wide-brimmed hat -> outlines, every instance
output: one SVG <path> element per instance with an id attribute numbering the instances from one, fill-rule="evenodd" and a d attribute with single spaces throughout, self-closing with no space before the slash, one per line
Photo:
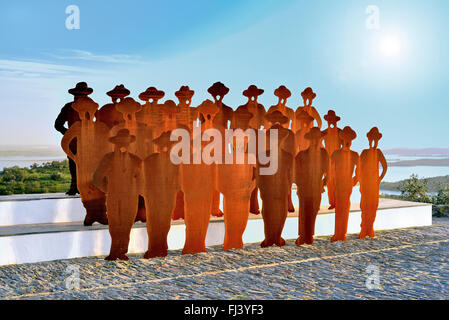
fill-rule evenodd
<path id="1" fill-rule="evenodd" d="M 232 114 L 234 114 L 234 118 L 241 121 L 247 121 L 249 122 L 251 118 L 253 118 L 254 115 L 250 112 L 246 106 L 241 106 Z"/>
<path id="2" fill-rule="evenodd" d="M 161 109 L 160 110 L 164 113 L 168 115 L 173 115 L 180 112 L 180 111 L 176 104 L 173 100 L 167 100 L 161 105 Z"/>
<path id="3" fill-rule="evenodd" d="M 182 98 L 190 100 L 194 94 L 194 90 L 190 90 L 189 86 L 181 86 L 179 90 L 175 92 L 175 96 L 179 99 L 183 99 Z"/>
<path id="4" fill-rule="evenodd" d="M 123 84 L 121 84 L 116 86 L 115 87 L 115 88 L 108 92 L 107 91 L 107 95 L 111 97 L 113 101 L 118 99 L 122 99 L 129 95 L 131 91 L 126 88 L 125 88 Z"/>
<path id="5" fill-rule="evenodd" d="M 307 113 L 306 111 L 302 110 L 300 110 L 300 111 L 296 113 L 296 117 L 297 121 L 302 122 L 308 124 L 309 124 L 314 121 L 314 118 Z"/>
<path id="6" fill-rule="evenodd" d="M 356 132 L 350 128 L 349 126 L 345 126 L 342 131 L 339 132 L 339 138 L 345 141 L 350 141 L 354 140 L 357 136 Z"/>
<path id="7" fill-rule="evenodd" d="M 326 133 L 321 131 L 318 127 L 313 127 L 304 135 L 304 139 L 305 138 L 309 140 L 318 140 L 325 136 L 326 134 Z"/>
<path id="8" fill-rule="evenodd" d="M 301 95 L 303 98 L 304 99 L 309 99 L 313 100 L 316 96 L 316 93 L 314 93 L 311 87 L 307 87 L 301 94 Z"/>
<path id="9" fill-rule="evenodd" d="M 219 96 L 223 97 L 229 92 L 229 88 L 224 85 L 224 84 L 220 82 L 216 82 L 210 87 L 209 87 L 207 91 L 214 97 Z"/>
<path id="10" fill-rule="evenodd" d="M 120 129 L 115 136 L 109 138 L 109 142 L 114 143 L 112 144 L 117 144 L 126 146 L 132 143 L 136 140 L 136 137 L 134 135 L 130 135 L 130 133 L 128 129 Z"/>
<path id="11" fill-rule="evenodd" d="M 283 124 L 287 123 L 289 119 L 280 112 L 281 111 L 276 110 L 265 114 L 264 116 L 266 120 L 273 124 L 278 123 L 282 125 Z"/>
<path id="12" fill-rule="evenodd" d="M 250 85 L 247 89 L 243 91 L 243 95 L 249 98 L 252 97 L 256 97 L 262 94 L 263 94 L 264 90 L 263 89 L 259 89 L 258 87 L 254 85 Z"/>
<path id="13" fill-rule="evenodd" d="M 85 96 L 90 95 L 93 91 L 93 89 L 88 87 L 87 83 L 85 82 L 80 82 L 76 84 L 75 88 L 69 89 L 68 92 L 73 95 L 76 96 Z"/>
<path id="14" fill-rule="evenodd" d="M 331 123 L 335 123 L 339 121 L 340 121 L 341 118 L 338 115 L 337 117 L 334 110 L 329 110 L 327 114 L 324 117 L 325 120 Z"/>
<path id="15" fill-rule="evenodd" d="M 219 112 L 219 109 L 214 102 L 208 99 L 206 100 L 204 100 L 197 108 L 198 113 L 201 114 L 202 114 L 205 119 L 210 119 L 210 118 L 215 116 L 215 114 Z"/>
<path id="16" fill-rule="evenodd" d="M 120 101 L 116 106 L 117 111 L 121 112 L 123 114 L 133 114 L 141 110 L 142 106 L 131 97 L 127 97 Z"/>
<path id="17" fill-rule="evenodd" d="M 379 131 L 377 127 L 373 127 L 366 135 L 369 140 L 373 140 L 377 141 L 381 139 L 382 138 L 382 134 Z"/>
<path id="18" fill-rule="evenodd" d="M 280 98 L 281 99 L 286 99 L 290 97 L 291 95 L 291 91 L 283 85 L 281 85 L 274 91 L 274 95 Z"/>
<path id="19" fill-rule="evenodd" d="M 80 114 L 85 113 L 94 114 L 97 110 L 99 106 L 98 104 L 89 97 L 85 96 L 80 96 L 77 100 L 72 103 L 72 108 Z"/>
<path id="20" fill-rule="evenodd" d="M 152 100 L 157 102 L 160 99 L 164 97 L 165 93 L 165 92 L 154 87 L 148 87 L 145 91 L 139 94 L 139 99 L 143 101 L 148 102 L 151 98 Z"/>

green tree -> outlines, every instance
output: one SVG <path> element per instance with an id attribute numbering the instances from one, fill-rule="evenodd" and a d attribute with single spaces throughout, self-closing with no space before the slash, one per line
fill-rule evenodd
<path id="1" fill-rule="evenodd" d="M 433 197 L 432 202 L 436 205 L 449 205 L 449 184 L 445 184 L 439 188 L 439 190 L 435 196 Z"/>
<path id="2" fill-rule="evenodd" d="M 421 202 L 431 203 L 432 201 L 431 197 L 427 194 L 428 190 L 427 185 L 427 181 L 418 179 L 418 175 L 412 174 L 409 179 L 405 180 L 400 187 L 401 194 L 401 198 L 408 201 Z"/>

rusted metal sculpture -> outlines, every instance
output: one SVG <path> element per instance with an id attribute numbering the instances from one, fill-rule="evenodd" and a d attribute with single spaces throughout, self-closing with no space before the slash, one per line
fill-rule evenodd
<path id="1" fill-rule="evenodd" d="M 337 123 L 340 119 L 333 110 L 329 110 L 327 114 L 324 117 L 328 124 L 328 128 L 323 131 L 325 134 L 324 138 L 324 142 L 325 148 L 328 153 L 330 160 L 333 153 L 341 148 L 341 141 L 339 137 L 339 133 L 341 132 L 341 129 L 337 127 Z M 329 209 L 335 209 L 335 185 L 336 181 L 332 171 L 330 169 L 328 176 L 327 185 L 329 204 L 330 204 Z"/>
<path id="2" fill-rule="evenodd" d="M 129 90 L 125 88 L 123 84 L 117 86 L 106 94 L 111 97 L 112 103 L 107 104 L 100 108 L 96 113 L 96 117 L 97 121 L 103 122 L 110 128 L 111 128 L 124 122 L 123 116 L 116 108 L 116 104 L 130 94 Z"/>
<path id="3" fill-rule="evenodd" d="M 262 201 L 262 215 L 264 222 L 264 228 L 265 238 L 261 245 L 263 247 L 267 247 L 272 245 L 283 246 L 286 242 L 281 236 L 282 232 L 288 212 L 288 196 L 291 192 L 293 159 L 291 151 L 294 145 L 294 135 L 292 131 L 281 126 L 289 120 L 277 110 L 266 115 L 266 119 L 273 124 L 266 132 L 267 137 L 266 150 L 259 148 L 259 153 L 270 153 L 275 151 L 274 148 L 277 148 L 278 157 L 277 158 L 278 167 L 276 173 L 269 175 L 260 175 L 260 169 L 265 166 L 260 163 L 260 158 L 263 154 L 258 155 L 256 174 L 257 180 L 257 185 L 260 190 Z M 277 145 L 271 146 L 269 137 L 272 130 L 277 130 L 278 140 Z"/>
<path id="4" fill-rule="evenodd" d="M 129 152 L 130 145 L 136 141 L 135 136 L 131 135 L 128 129 L 120 129 L 115 136 L 109 138 L 109 142 L 114 145 L 114 151 L 105 155 L 99 164 L 93 176 L 93 184 L 99 189 L 106 194 L 106 205 L 108 214 L 109 230 L 111 237 L 111 247 L 109 255 L 104 259 L 108 260 L 128 260 L 127 254 L 131 229 L 136 218 L 139 200 L 139 195 L 142 191 L 142 160 L 136 155 Z"/>
<path id="5" fill-rule="evenodd" d="M 326 183 L 329 165 L 329 159 L 327 151 L 321 147 L 321 140 L 325 134 L 320 132 L 319 127 L 313 127 L 304 137 L 310 141 L 310 146 L 305 150 L 299 152 L 295 159 L 295 182 L 297 186 L 297 192 L 299 200 L 299 236 L 296 241 L 296 245 L 308 244 L 312 244 L 315 226 L 316 217 L 320 208 L 321 199 L 321 195 L 324 191 L 324 187 Z"/>
<path id="6" fill-rule="evenodd" d="M 112 149 L 107 140 L 109 135 L 109 128 L 102 122 L 94 120 L 95 113 L 99 105 L 87 96 L 81 96 L 72 104 L 72 108 L 78 113 L 80 120 L 74 123 L 65 133 L 61 141 L 62 148 L 71 159 L 76 163 L 77 183 L 83 204 L 86 210 L 86 216 L 84 221 L 84 225 L 89 226 L 96 222 L 103 224 L 108 224 L 108 219 L 106 213 L 105 200 L 105 196 L 103 192 L 95 187 L 92 183 L 92 176 L 99 162 L 105 154 Z M 76 144 L 76 153 L 73 153 L 71 146 L 74 140 Z"/>
<path id="7" fill-rule="evenodd" d="M 224 195 L 224 213 L 225 233 L 223 250 L 235 249 L 239 249 L 243 247 L 243 242 L 242 237 L 247 224 L 249 214 L 251 194 L 255 186 L 255 164 L 253 164 L 255 159 L 253 154 L 248 153 L 249 138 L 245 137 L 242 145 L 238 146 L 238 135 L 232 139 L 232 151 L 230 154 L 227 147 L 224 148 L 224 152 L 229 152 L 228 156 L 232 157 L 232 164 L 221 164 L 217 165 L 217 189 Z M 244 131 L 249 128 L 249 121 L 253 116 L 246 108 L 241 108 L 234 113 L 236 129 L 240 129 Z M 243 159 L 243 163 L 237 163 L 237 159 Z"/>
<path id="8" fill-rule="evenodd" d="M 382 138 L 382 134 L 379 132 L 377 127 L 374 127 L 366 134 L 369 142 L 369 149 L 363 150 L 359 158 L 359 163 L 357 167 L 358 174 L 357 175 L 360 183 L 361 203 L 360 201 L 362 223 L 361 221 L 361 231 L 358 238 L 365 238 L 366 236 L 373 237 L 375 236 L 373 224 L 375 220 L 379 201 L 379 186 L 387 171 L 387 162 L 382 152 L 378 147 L 378 141 Z M 379 162 L 382 166 L 382 172 L 379 177 Z"/>
<path id="9" fill-rule="evenodd" d="M 350 206 L 350 197 L 352 193 L 353 186 L 357 184 L 358 180 L 357 173 L 354 177 L 354 170 L 358 162 L 359 157 L 357 152 L 350 150 L 352 142 L 357 136 L 355 132 L 348 125 L 338 134 L 341 140 L 343 145 L 342 149 L 335 151 L 331 157 L 331 167 L 332 173 L 337 181 L 335 191 L 335 232 L 330 241 L 346 241 L 346 237 Z"/>
<path id="10" fill-rule="evenodd" d="M 143 181 L 143 194 L 145 199 L 145 203 L 147 218 L 148 250 L 143 257 L 148 258 L 166 256 L 168 248 L 167 241 L 167 236 L 170 229 L 172 215 L 176 202 L 176 194 L 181 188 L 180 184 L 179 165 L 174 165 L 170 158 L 170 153 L 171 147 L 174 142 L 170 141 L 170 137 L 171 131 L 166 131 L 153 141 L 156 146 L 156 152 L 145 159 L 143 163 L 144 172 Z"/>
<path id="11" fill-rule="evenodd" d="M 314 99 L 316 98 L 316 93 L 313 92 L 312 88 L 308 87 L 301 93 L 301 95 L 303 99 L 303 106 L 299 106 L 296 111 L 296 113 L 303 111 L 307 112 L 317 123 L 318 128 L 319 127 L 320 129 L 322 125 L 322 121 L 320 115 L 312 104 Z M 295 127 L 294 132 L 300 128 Z M 313 127 L 313 123 L 311 123 L 309 127 Z"/>

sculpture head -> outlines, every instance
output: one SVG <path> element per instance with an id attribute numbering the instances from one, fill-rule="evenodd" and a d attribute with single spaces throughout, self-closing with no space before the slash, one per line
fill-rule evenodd
<path id="1" fill-rule="evenodd" d="M 130 135 L 130 133 L 128 129 L 120 129 L 114 137 L 109 137 L 109 142 L 110 142 L 115 145 L 116 150 L 122 152 L 122 153 L 127 151 L 130 144 L 134 142 L 135 142 L 136 138 L 134 135 Z"/>
<path id="2" fill-rule="evenodd" d="M 250 113 L 246 107 L 247 106 L 244 106 L 239 108 L 235 111 L 233 115 L 235 123 L 235 127 L 240 129 L 245 130 L 249 128 L 249 123 L 254 114 Z"/>
<path id="3" fill-rule="evenodd" d="M 135 119 L 135 113 L 141 110 L 142 106 L 131 97 L 127 97 L 120 101 L 116 106 L 117 111 L 121 112 L 125 121 L 129 121 Z"/>
<path id="4" fill-rule="evenodd" d="M 283 85 L 281 85 L 274 91 L 275 97 L 276 95 L 279 99 L 279 101 L 278 103 L 282 105 L 285 105 L 287 100 L 291 95 L 291 91 Z"/>
<path id="5" fill-rule="evenodd" d="M 212 86 L 208 88 L 208 92 L 211 94 L 214 99 L 215 103 L 220 102 L 221 102 L 224 96 L 229 92 L 229 88 L 224 85 L 223 83 L 219 82 L 215 82 Z"/>
<path id="6" fill-rule="evenodd" d="M 370 147 L 375 148 L 377 148 L 378 144 L 378 141 L 382 138 L 382 134 L 379 131 L 377 127 L 373 127 L 366 135 L 368 139 Z"/>
<path id="7" fill-rule="evenodd" d="M 282 125 L 286 124 L 289 120 L 286 116 L 283 115 L 280 111 L 276 110 L 269 113 L 266 113 L 264 116 L 267 121 L 273 126 L 276 124 Z"/>
<path id="8" fill-rule="evenodd" d="M 172 146 L 178 142 L 176 141 L 170 141 L 171 131 L 164 131 L 158 138 L 154 139 L 153 140 L 154 145 L 155 144 L 157 148 L 157 152 L 162 153 L 166 153 L 170 152 Z"/>
<path id="9" fill-rule="evenodd" d="M 316 97 L 316 93 L 314 93 L 311 87 L 307 87 L 301 94 L 302 97 L 304 102 L 304 106 L 308 106 L 308 107 L 312 106 L 312 103 L 313 101 Z"/>
<path id="10" fill-rule="evenodd" d="M 336 115 L 334 110 L 329 110 L 327 114 L 324 117 L 324 119 L 328 122 L 328 126 L 331 127 L 335 127 L 338 121 L 340 121 L 340 117 Z"/>
<path id="11" fill-rule="evenodd" d="M 357 136 L 356 132 L 353 130 L 348 126 L 345 126 L 343 130 L 339 132 L 339 138 L 342 140 L 343 144 L 343 149 L 348 150 L 350 147 L 352 143 L 352 139 L 353 141 Z"/>
<path id="12" fill-rule="evenodd" d="M 161 110 L 165 115 L 168 119 L 173 119 L 177 116 L 175 115 L 180 112 L 179 108 L 177 107 L 175 102 L 172 100 L 166 100 L 161 106 Z"/>
<path id="13" fill-rule="evenodd" d="M 189 86 L 181 86 L 181 87 L 177 92 L 176 90 L 175 94 L 179 101 L 179 104 L 182 104 L 190 107 L 192 96 L 193 98 L 194 92 L 193 90 L 190 90 Z"/>
<path id="14" fill-rule="evenodd" d="M 75 88 L 69 89 L 68 92 L 74 96 L 74 100 L 78 99 L 77 98 L 90 95 L 93 91 L 93 89 L 88 87 L 87 83 L 85 82 L 80 82 L 76 84 Z"/>
<path id="15" fill-rule="evenodd" d="M 264 90 L 263 89 L 259 89 L 258 87 L 254 85 L 250 85 L 247 89 L 243 91 L 243 95 L 247 97 L 248 99 L 248 101 L 252 101 L 256 103 L 257 103 L 257 99 L 259 95 L 263 94 Z"/>
<path id="16" fill-rule="evenodd" d="M 72 104 L 72 108 L 78 113 L 81 121 L 90 121 L 92 122 L 95 116 L 95 114 L 99 106 L 99 105 L 90 98 L 86 96 L 79 96 Z"/>
<path id="17" fill-rule="evenodd" d="M 301 110 L 296 114 L 296 118 L 299 124 L 299 128 L 301 129 L 310 127 L 311 124 L 314 120 L 315 119 L 306 112 L 307 111 Z"/>
<path id="18" fill-rule="evenodd" d="M 159 100 L 164 97 L 165 94 L 164 91 L 158 90 L 157 88 L 153 87 L 148 87 L 145 91 L 139 94 L 139 99 L 147 103 L 149 102 L 152 103 L 157 103 L 158 101 Z"/>
<path id="19" fill-rule="evenodd" d="M 126 89 L 122 83 L 121 85 L 117 85 L 114 89 L 108 92 L 107 91 L 107 95 L 111 97 L 113 103 L 117 103 L 117 100 L 120 99 L 120 101 L 131 93 L 130 92 L 127 88 Z"/>
<path id="20" fill-rule="evenodd" d="M 208 99 L 204 101 L 198 107 L 197 109 L 198 113 L 202 115 L 205 120 L 203 129 L 205 130 L 213 127 L 213 120 L 215 116 L 219 111 L 219 110 L 215 103 Z"/>
<path id="21" fill-rule="evenodd" d="M 314 147 L 318 147 L 321 146 L 321 141 L 322 139 L 325 135 L 325 133 L 321 131 L 318 127 L 313 127 L 303 137 L 309 140 L 310 140 L 310 146 Z"/>

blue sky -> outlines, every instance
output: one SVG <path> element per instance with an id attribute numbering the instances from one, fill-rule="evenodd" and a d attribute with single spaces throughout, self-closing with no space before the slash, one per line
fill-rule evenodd
<path id="1" fill-rule="evenodd" d="M 66 91 L 80 81 L 86 81 L 95 90 L 91 97 L 101 105 L 110 102 L 105 92 L 122 82 L 135 98 L 150 85 L 166 91 L 166 99 L 175 99 L 174 92 L 182 85 L 189 85 L 195 92 L 193 106 L 208 97 L 207 89 L 213 82 L 222 81 L 231 89 L 224 101 L 234 108 L 246 101 L 241 92 L 253 83 L 265 90 L 259 101 L 267 108 L 278 101 L 272 91 L 283 83 L 293 92 L 286 105 L 295 109 L 301 103 L 300 92 L 309 85 L 318 94 L 314 104 L 322 116 L 331 108 L 341 116 L 340 126 L 350 125 L 359 134 L 353 146 L 360 148 L 367 146 L 366 133 L 372 126 L 377 126 L 384 135 L 380 147 L 449 147 L 449 106 L 447 99 L 449 88 L 449 49 L 447 33 L 449 29 L 449 1 L 360 1 L 295 1 L 291 0 L 255 1 L 71 1 L 1 1 L 0 10 L 0 144 L 59 144 L 60 136 L 53 128 L 53 122 L 61 107 L 72 98 Z M 68 30 L 65 26 L 67 5 L 77 5 L 80 10 L 80 30 Z M 380 30 L 371 30 L 365 27 L 367 5 L 375 5 L 379 7 Z M 401 50 L 392 55 L 385 54 L 384 40 L 393 38 Z"/>

